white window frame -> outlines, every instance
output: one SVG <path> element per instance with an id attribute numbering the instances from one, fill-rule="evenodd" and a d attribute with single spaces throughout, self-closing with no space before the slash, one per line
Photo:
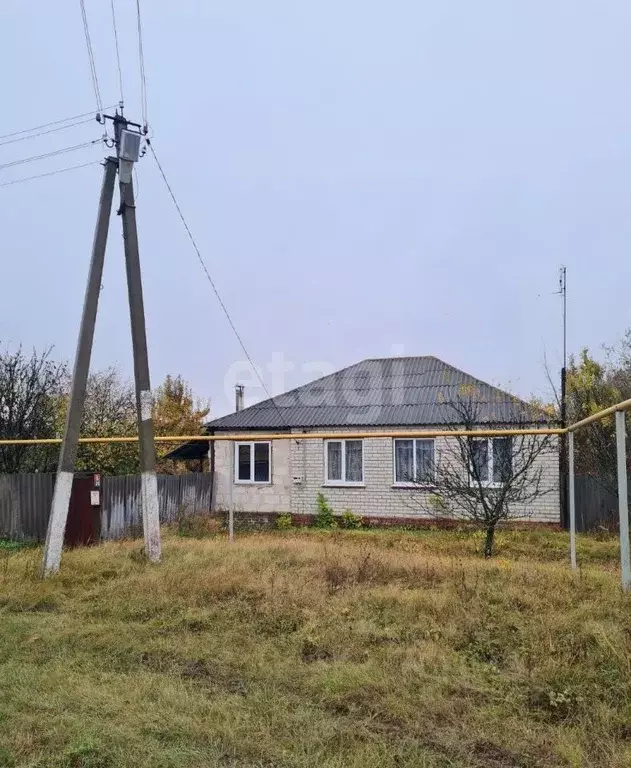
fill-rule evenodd
<path id="1" fill-rule="evenodd" d="M 364 477 L 364 439 L 351 439 L 347 441 L 345 438 L 341 437 L 337 439 L 324 440 L 324 486 L 330 486 L 353 487 L 361 487 L 365 486 Z M 328 445 L 331 443 L 342 443 L 341 458 L 341 470 L 342 478 L 346 478 L 346 442 L 357 442 L 361 443 L 362 467 L 362 477 L 360 481 L 348 481 L 344 479 L 338 480 L 329 480 L 328 473 Z"/>
<path id="2" fill-rule="evenodd" d="M 272 485 L 272 445 L 271 441 L 235 441 L 233 449 L 233 461 L 234 467 L 233 480 L 234 484 L 241 485 Z M 264 481 L 254 479 L 255 473 L 254 459 L 255 445 L 263 444 L 268 446 L 269 479 Z M 249 446 L 250 450 L 250 479 L 239 479 L 239 446 Z"/>
<path id="3" fill-rule="evenodd" d="M 494 469 L 494 452 L 492 444 L 494 440 L 510 440 L 512 450 L 512 436 L 508 435 L 504 436 L 470 438 L 475 442 L 479 442 L 486 441 L 488 445 L 487 452 L 487 458 L 488 480 L 480 482 L 481 487 L 492 488 L 501 488 L 505 483 L 493 481 Z M 477 484 L 473 476 L 473 467 L 469 467 L 469 486 Z M 513 459 L 511 452 L 511 464 Z"/>
<path id="4" fill-rule="evenodd" d="M 416 446 L 417 441 L 422 442 L 432 442 L 434 449 L 434 470 L 437 463 L 436 438 L 402 438 L 393 438 L 392 443 L 393 467 L 393 486 L 403 488 L 411 488 L 415 487 L 430 488 L 435 485 L 435 471 L 432 481 L 428 482 L 419 483 L 411 481 L 397 481 L 396 450 L 396 441 L 407 441 L 412 440 L 413 444 L 413 474 L 416 478 L 417 467 Z"/>

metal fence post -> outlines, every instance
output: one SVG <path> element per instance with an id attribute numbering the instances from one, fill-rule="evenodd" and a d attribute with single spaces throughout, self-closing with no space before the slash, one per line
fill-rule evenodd
<path id="1" fill-rule="evenodd" d="M 234 513 L 233 490 L 235 475 L 235 444 L 231 440 L 228 444 L 230 452 L 230 459 L 229 464 L 230 468 L 229 487 L 229 539 L 230 543 L 234 543 Z"/>
<path id="2" fill-rule="evenodd" d="M 617 463 L 620 544 L 621 576 L 621 582 L 623 590 L 629 590 L 631 586 L 631 558 L 629 536 L 629 516 L 627 484 L 626 439 L 626 415 L 624 411 L 616 411 L 615 415 L 616 431 Z"/>
<path id="3" fill-rule="evenodd" d="M 569 519 L 570 525 L 570 551 L 571 569 L 577 569 L 576 544 L 576 518 L 575 495 L 575 481 L 574 458 L 574 432 L 570 432 L 568 442 L 569 453 L 568 470 Z"/>

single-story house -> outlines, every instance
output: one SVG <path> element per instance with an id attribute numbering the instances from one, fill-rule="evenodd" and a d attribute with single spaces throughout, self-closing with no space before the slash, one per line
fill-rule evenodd
<path id="1" fill-rule="evenodd" d="M 229 435 L 235 441 L 215 441 L 210 446 L 214 480 L 213 507 L 224 511 L 231 502 L 236 512 L 314 514 L 318 493 L 323 493 L 337 514 L 347 509 L 365 517 L 396 517 L 427 516 L 431 515 L 432 469 L 447 453 L 447 437 L 423 438 L 422 431 L 462 428 L 462 413 L 454 406 L 463 396 L 475 406 L 476 426 L 484 430 L 531 426 L 550 426 L 549 417 L 539 409 L 444 362 L 434 356 L 369 359 L 272 398 L 207 423 L 208 434 Z M 555 448 L 538 457 L 544 492 L 523 509 L 523 517 L 536 522 L 560 523 L 558 484 L 559 472 L 556 438 L 552 438 Z M 480 472 L 490 485 L 499 480 L 509 437 L 481 438 L 475 450 Z M 199 458 L 209 445 L 189 442 L 172 452 L 171 458 Z M 394 432 L 394 437 L 344 437 L 359 432 L 385 432 Z M 419 431 L 418 438 L 396 438 L 396 431 Z M 287 432 L 287 439 L 265 440 L 265 434 Z M 332 440 L 309 436 L 324 432 L 336 434 Z"/>

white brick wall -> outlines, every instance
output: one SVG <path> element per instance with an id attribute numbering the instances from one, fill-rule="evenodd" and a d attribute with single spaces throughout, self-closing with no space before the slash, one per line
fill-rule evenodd
<path id="1" fill-rule="evenodd" d="M 234 510 L 246 512 L 288 512 L 291 508 L 291 474 L 289 448 L 289 440 L 277 440 L 272 442 L 271 453 L 271 484 L 247 484 L 235 483 L 231 475 L 230 451 L 234 449 L 234 443 L 227 441 L 215 441 L 215 509 L 228 509 L 230 494 L 230 482 L 232 484 Z M 234 435 L 237 440 L 240 436 Z"/>
<path id="2" fill-rule="evenodd" d="M 394 486 L 393 441 L 388 438 L 368 438 L 363 441 L 364 486 L 360 487 L 326 486 L 324 472 L 324 440 L 303 437 L 304 432 L 295 431 L 297 439 L 272 441 L 272 483 L 268 485 L 232 485 L 235 510 L 247 512 L 291 512 L 299 514 L 315 513 L 317 493 L 322 492 L 337 514 L 347 509 L 364 516 L 428 516 L 431 488 L 424 493 L 416 489 L 402 488 Z M 543 466 L 543 485 L 549 492 L 537 499 L 524 511 L 520 518 L 538 522 L 558 523 L 560 518 L 558 486 L 558 454 L 556 449 L 538 457 L 539 466 Z M 229 503 L 230 461 L 230 442 L 217 442 L 215 462 L 216 480 L 216 507 L 226 509 Z M 447 453 L 445 441 L 450 438 L 436 438 L 436 460 Z M 338 432 L 342 438 L 346 430 L 329 430 Z"/>

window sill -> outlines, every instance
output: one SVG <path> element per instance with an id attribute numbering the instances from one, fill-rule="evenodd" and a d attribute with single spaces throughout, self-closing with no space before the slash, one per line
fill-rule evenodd
<path id="1" fill-rule="evenodd" d="M 433 490 L 435 487 L 435 485 L 430 483 L 420 483 L 398 482 L 394 482 L 391 487 L 394 489 L 406 489 L 429 490 Z"/>
<path id="2" fill-rule="evenodd" d="M 233 485 L 257 486 L 268 486 L 272 485 L 272 481 L 257 481 L 239 480 L 235 480 Z"/>
<path id="3" fill-rule="evenodd" d="M 365 488 L 366 486 L 364 482 L 353 482 L 332 481 L 324 483 L 322 487 L 345 488 Z"/>

